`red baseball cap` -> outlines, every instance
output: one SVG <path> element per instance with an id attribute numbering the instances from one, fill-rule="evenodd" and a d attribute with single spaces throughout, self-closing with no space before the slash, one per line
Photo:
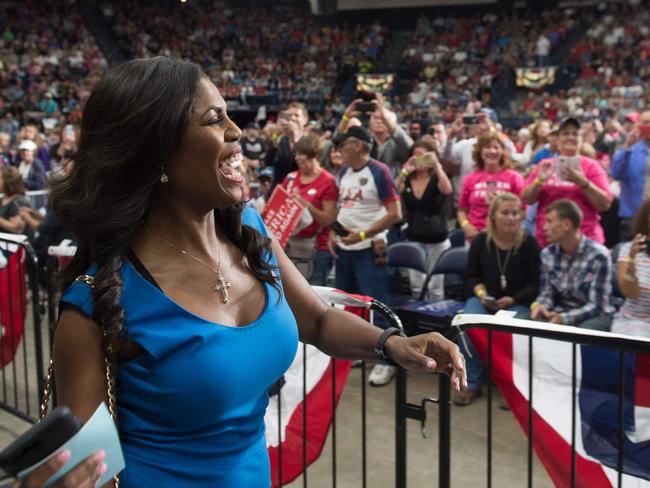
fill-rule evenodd
<path id="1" fill-rule="evenodd" d="M 640 119 L 640 113 L 638 112 L 630 112 L 625 116 L 625 120 L 635 123 L 639 123 L 638 122 Z"/>

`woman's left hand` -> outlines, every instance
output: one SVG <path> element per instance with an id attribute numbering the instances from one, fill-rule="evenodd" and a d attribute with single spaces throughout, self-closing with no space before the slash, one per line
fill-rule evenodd
<path id="1" fill-rule="evenodd" d="M 387 355 L 405 369 L 409 370 L 427 372 L 437 372 L 449 375 L 453 384 L 457 391 L 467 388 L 467 378 L 464 358 L 456 344 L 448 340 L 438 333 L 429 333 L 405 338 L 397 336 L 390 337 L 386 343 Z"/>

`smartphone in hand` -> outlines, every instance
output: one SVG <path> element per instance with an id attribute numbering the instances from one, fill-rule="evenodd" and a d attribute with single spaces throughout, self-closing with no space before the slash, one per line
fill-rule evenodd
<path id="1" fill-rule="evenodd" d="M 438 160 L 437 155 L 433 152 L 428 152 L 423 155 L 414 158 L 413 163 L 416 168 L 429 168 L 434 167 Z"/>
<path id="2" fill-rule="evenodd" d="M 329 227 L 335 234 L 341 237 L 345 237 L 345 236 L 349 235 L 349 231 L 344 228 L 338 221 L 334 221 Z"/>
<path id="3" fill-rule="evenodd" d="M 69 408 L 62 406 L 54 409 L 42 420 L 31 428 L 0 452 L 0 466 L 5 472 L 14 476 L 37 463 L 52 454 L 77 433 L 82 427 L 81 421 L 73 415 Z"/>
<path id="4" fill-rule="evenodd" d="M 497 300 L 493 297 L 488 295 L 483 297 L 483 300 L 486 304 L 491 305 L 496 305 Z"/>

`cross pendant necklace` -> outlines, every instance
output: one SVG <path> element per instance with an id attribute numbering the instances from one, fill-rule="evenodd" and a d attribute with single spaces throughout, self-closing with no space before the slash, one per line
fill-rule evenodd
<path id="1" fill-rule="evenodd" d="M 202 266 L 216 274 L 217 280 L 213 289 L 221 294 L 223 303 L 227 304 L 230 300 L 228 289 L 231 288 L 231 283 L 224 278 L 221 272 L 221 244 L 218 240 L 218 260 L 217 269 L 204 263 L 200 260 L 188 252 L 167 241 L 152 231 L 146 226 L 142 226 L 146 231 L 160 241 L 170 247 L 173 248 L 192 259 Z"/>
<path id="2" fill-rule="evenodd" d="M 222 295 L 224 305 L 230 301 L 228 290 L 231 286 L 230 282 L 226 281 L 220 272 L 217 272 L 217 282 L 215 285 L 214 290 L 220 292 Z"/>

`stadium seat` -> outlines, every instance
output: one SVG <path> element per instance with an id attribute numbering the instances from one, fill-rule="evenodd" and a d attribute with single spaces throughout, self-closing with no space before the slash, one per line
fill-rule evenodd
<path id="1" fill-rule="evenodd" d="M 392 267 L 397 267 L 401 268 L 412 269 L 426 274 L 428 270 L 426 268 L 426 255 L 424 250 L 421 245 L 413 242 L 398 242 L 389 246 L 387 251 L 388 257 L 388 265 Z"/>
<path id="2" fill-rule="evenodd" d="M 452 247 L 464 247 L 465 243 L 465 239 L 464 232 L 462 229 L 456 229 L 448 237 Z"/>
<path id="3" fill-rule="evenodd" d="M 445 333 L 449 328 L 452 318 L 461 311 L 464 304 L 463 296 L 464 280 L 469 250 L 464 247 L 452 247 L 441 254 L 425 282 L 423 289 L 426 290 L 431 277 L 436 274 L 444 274 L 444 283 L 445 299 L 437 302 L 430 302 L 423 300 L 423 293 L 416 302 L 407 303 L 396 308 L 396 312 L 403 321 L 407 334 L 412 335 L 434 331 Z"/>
<path id="4" fill-rule="evenodd" d="M 411 269 L 426 274 L 427 270 L 426 265 L 426 255 L 424 250 L 421 245 L 413 242 L 398 242 L 389 246 L 387 251 L 388 259 L 388 266 L 392 268 L 389 289 L 388 305 L 392 307 L 397 307 L 413 301 L 410 285 L 408 278 L 402 275 L 401 269 Z"/>

